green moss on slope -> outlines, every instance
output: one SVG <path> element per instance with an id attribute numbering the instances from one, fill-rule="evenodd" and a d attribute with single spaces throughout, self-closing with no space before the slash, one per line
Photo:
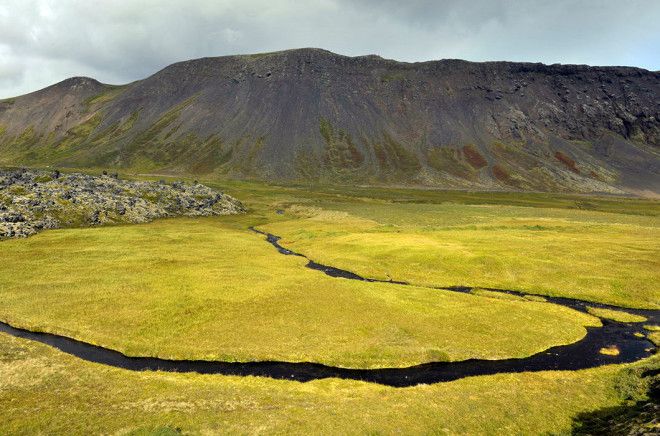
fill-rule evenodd
<path id="1" fill-rule="evenodd" d="M 409 175 L 419 170 L 421 166 L 415 154 L 409 151 L 402 145 L 385 132 L 383 136 L 383 141 L 372 144 L 375 156 L 382 172 L 387 175 L 394 173 Z"/>
<path id="2" fill-rule="evenodd" d="M 321 118 L 319 122 L 319 130 L 321 135 L 325 141 L 325 146 L 323 158 L 325 166 L 331 171 L 342 172 L 354 170 L 362 166 L 364 162 L 364 156 L 358 149 L 349 133 L 342 129 L 335 129 L 328 120 Z"/>
<path id="3" fill-rule="evenodd" d="M 30 126 L 17 136 L 13 142 L 15 146 L 22 148 L 29 148 L 37 144 L 39 137 L 36 133 L 33 126 Z"/>
<path id="4" fill-rule="evenodd" d="M 96 129 L 102 121 L 102 117 L 100 113 L 95 113 L 94 115 L 82 123 L 69 129 L 66 133 L 64 138 L 56 145 L 59 150 L 66 150 L 80 145 L 87 141 L 90 136 Z"/>
<path id="5" fill-rule="evenodd" d="M 125 165 L 135 165 L 141 163 L 143 164 L 149 160 L 143 153 L 163 144 L 163 138 L 159 138 L 167 128 L 171 126 L 179 117 L 182 111 L 193 103 L 197 96 L 194 96 L 173 107 L 162 115 L 155 123 L 145 130 L 137 134 L 131 142 L 122 150 L 123 160 Z"/>
<path id="6" fill-rule="evenodd" d="M 473 177 L 475 173 L 472 167 L 463 160 L 459 151 L 455 148 L 447 146 L 430 148 L 427 154 L 427 159 L 429 166 L 436 170 L 446 172 L 457 177 L 469 179 Z"/>
<path id="7" fill-rule="evenodd" d="M 92 138 L 92 143 L 99 143 L 112 141 L 118 138 L 132 129 L 135 123 L 139 117 L 139 111 L 134 111 L 125 121 L 117 122 L 108 127 L 97 134 Z"/>
<path id="8" fill-rule="evenodd" d="M 108 86 L 108 88 L 100 93 L 89 98 L 84 101 L 84 106 L 87 110 L 92 106 L 109 102 L 113 100 L 123 92 L 126 88 L 126 86 Z"/>

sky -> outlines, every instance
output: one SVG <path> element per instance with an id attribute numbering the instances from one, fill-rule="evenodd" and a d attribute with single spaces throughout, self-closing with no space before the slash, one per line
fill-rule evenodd
<path id="1" fill-rule="evenodd" d="M 498 60 L 599 65 L 627 65 L 660 71 L 660 0 L 388 0 L 0 0 L 0 99 L 31 92 L 73 76 L 90 76 L 105 83 L 120 84 L 143 78 L 174 62 L 201 57 L 264 52 L 303 47 L 317 47 L 350 56 L 372 54 L 408 62 L 453 58 L 480 61 Z"/>

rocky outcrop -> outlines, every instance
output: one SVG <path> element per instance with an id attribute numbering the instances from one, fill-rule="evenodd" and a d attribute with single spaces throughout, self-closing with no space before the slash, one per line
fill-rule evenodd
<path id="1" fill-rule="evenodd" d="M 171 183 L 121 180 L 116 174 L 97 176 L 76 173 L 64 175 L 58 171 L 23 170 L 0 170 L 0 238 L 27 237 L 41 230 L 65 227 L 94 226 L 117 223 L 144 223 L 160 217 L 221 215 L 242 213 L 246 210 L 239 201 L 228 195 L 216 191 L 202 184 L 177 182 Z"/>

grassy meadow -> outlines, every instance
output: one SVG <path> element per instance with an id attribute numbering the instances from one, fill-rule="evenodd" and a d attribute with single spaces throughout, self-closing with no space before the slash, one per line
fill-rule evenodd
<path id="1" fill-rule="evenodd" d="M 425 204 L 389 204 L 385 203 L 361 204 L 336 202 L 319 207 L 293 205 L 287 209 L 290 220 L 270 223 L 261 228 L 282 237 L 281 244 L 318 262 L 343 268 L 364 276 L 402 281 L 424 286 L 467 286 L 509 289 L 540 294 L 571 297 L 629 307 L 660 308 L 658 294 L 660 263 L 660 222 L 657 217 L 577 210 L 538 208 L 503 205 Z"/>
<path id="2" fill-rule="evenodd" d="M 561 195 L 449 192 L 369 188 L 282 187 L 248 182 L 204 180 L 245 202 L 250 212 L 239 216 L 166 219 L 147 224 L 46 231 L 28 239 L 0 241 L 0 320 L 16 326 L 61 334 L 137 356 L 238 361 L 272 360 L 316 362 L 351 368 L 403 367 L 430 361 L 522 357 L 584 337 L 585 327 L 601 325 L 598 318 L 532 298 L 507 297 L 484 290 L 462 294 L 423 287 L 461 285 L 513 289 L 541 295 L 560 295 L 629 307 L 660 308 L 660 258 L 658 201 Z M 302 383 L 265 378 L 127 371 L 85 362 L 40 344 L 0 334 L 0 434 L 134 434 L 301 433 L 568 434 L 576 415 L 644 397 L 641 379 L 630 376 L 631 368 L 658 364 L 657 357 L 630 365 L 613 365 L 580 371 L 509 374 L 467 378 L 448 383 L 395 388 L 354 381 L 331 379 Z M 278 254 L 250 225 L 282 236 L 281 244 L 318 261 L 370 277 L 407 281 L 415 287 L 332 278 L 304 267 L 306 259 Z M 641 324 L 656 342 L 659 328 L 626 313 L 592 308 L 593 315 Z"/>
<path id="3" fill-rule="evenodd" d="M 352 368 L 405 366 L 437 360 L 492 359 L 528 356 L 554 345 L 574 342 L 586 334 L 584 326 L 601 324 L 597 318 L 543 302 L 494 300 L 481 297 L 406 286 L 335 279 L 305 268 L 305 259 L 280 255 L 256 233 L 228 228 L 220 218 L 162 220 L 151 224 L 43 232 L 26 240 L 3 241 L 0 262 L 4 266 L 2 274 L 0 319 L 17 326 L 62 334 L 121 351 L 129 355 L 156 356 L 165 358 L 242 361 L 263 360 L 310 361 Z"/>
<path id="4" fill-rule="evenodd" d="M 149 372 L 137 373 L 82 361 L 44 346 L 0 334 L 0 403 L 3 413 L 0 428 L 1 434 L 92 434 L 155 435 L 198 434 L 419 434 L 567 434 L 576 415 L 619 404 L 626 399 L 636 399 L 644 385 L 627 374 L 627 369 L 642 365 L 611 366 L 572 372 L 550 372 L 511 374 L 467 378 L 452 382 L 403 388 L 394 388 L 361 382 L 330 379 L 302 383 L 261 378 Z M 657 360 L 643 365 L 657 365 Z"/>

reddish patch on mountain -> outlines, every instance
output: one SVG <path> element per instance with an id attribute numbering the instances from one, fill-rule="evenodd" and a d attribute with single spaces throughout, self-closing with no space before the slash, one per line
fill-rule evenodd
<path id="1" fill-rule="evenodd" d="M 481 155 L 475 146 L 471 144 L 463 146 L 463 152 L 466 160 L 473 168 L 478 169 L 482 168 L 487 166 L 487 162 L 485 158 Z"/>
<path id="2" fill-rule="evenodd" d="M 498 164 L 496 164 L 493 168 L 493 174 L 496 179 L 504 183 L 509 184 L 511 183 L 511 179 L 510 175 L 506 169 L 502 167 Z"/>
<path id="3" fill-rule="evenodd" d="M 580 172 L 579 170 L 576 166 L 576 162 L 568 156 L 561 152 L 562 151 L 557 151 L 555 154 L 555 158 L 561 162 L 563 164 L 569 169 L 575 173 L 579 174 Z"/>

